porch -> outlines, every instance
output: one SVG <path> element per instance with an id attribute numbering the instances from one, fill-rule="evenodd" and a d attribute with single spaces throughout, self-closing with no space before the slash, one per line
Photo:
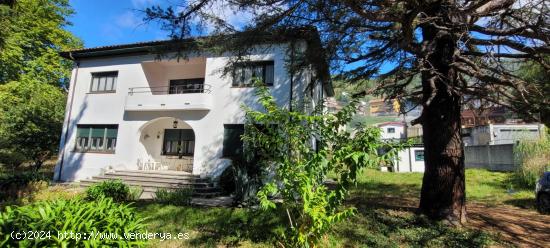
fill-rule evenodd
<path id="1" fill-rule="evenodd" d="M 192 128 L 184 121 L 176 118 L 168 117 L 161 117 L 149 121 L 142 126 L 139 130 L 140 138 L 139 143 L 142 151 L 138 152 L 136 163 L 138 171 L 169 171 L 191 173 L 193 172 L 195 145 L 195 134 Z"/>

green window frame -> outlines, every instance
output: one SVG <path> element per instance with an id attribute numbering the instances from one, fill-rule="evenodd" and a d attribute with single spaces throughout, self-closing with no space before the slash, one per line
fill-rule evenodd
<path id="1" fill-rule="evenodd" d="M 116 148 L 117 139 L 118 131 L 118 125 L 111 125 L 113 124 L 105 125 L 99 125 L 77 124 L 77 133 L 76 138 L 75 151 L 82 152 L 93 152 L 110 153 L 114 153 Z"/>
<path id="2" fill-rule="evenodd" d="M 244 133 L 244 124 L 224 124 L 224 132 L 223 143 L 222 156 L 228 158 L 242 158 L 244 154 L 244 143 L 241 137 Z"/>
<path id="3" fill-rule="evenodd" d="M 414 153 L 415 157 L 415 161 L 424 161 L 424 150 L 415 150 Z"/>
<path id="4" fill-rule="evenodd" d="M 274 61 L 254 61 L 252 62 L 244 62 L 236 64 L 233 73 L 233 78 L 232 87 L 252 87 L 255 79 L 257 78 L 261 80 L 264 85 L 269 86 L 273 86 L 274 82 Z"/>
<path id="5" fill-rule="evenodd" d="M 116 87 L 118 75 L 118 71 L 110 71 L 108 72 L 96 72 L 92 73 L 92 80 L 90 86 L 90 93 L 112 93 L 116 92 Z"/>

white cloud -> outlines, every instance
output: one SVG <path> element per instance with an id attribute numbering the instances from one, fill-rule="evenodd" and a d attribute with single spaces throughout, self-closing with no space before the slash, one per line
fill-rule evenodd
<path id="1" fill-rule="evenodd" d="M 143 24 L 143 22 L 141 18 L 136 15 L 135 11 L 130 10 L 123 13 L 117 17 L 115 19 L 115 24 L 120 27 L 125 28 L 135 28 L 142 24 Z"/>

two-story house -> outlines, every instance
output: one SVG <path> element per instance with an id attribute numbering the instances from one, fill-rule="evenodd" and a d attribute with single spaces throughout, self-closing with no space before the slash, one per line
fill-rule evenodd
<path id="1" fill-rule="evenodd" d="M 167 46 L 174 41 L 158 41 L 89 48 L 64 52 L 61 56 L 74 61 L 61 140 L 59 156 L 54 178 L 61 181 L 76 181 L 98 175 L 107 170 L 162 170 L 183 171 L 202 176 L 215 177 L 231 162 L 229 158 L 243 152 L 240 136 L 243 132 L 244 112 L 241 105 L 259 108 L 251 81 L 258 79 L 268 86 L 280 106 L 290 107 L 292 103 L 305 103 L 310 109 L 321 102 L 324 97 L 333 95 L 328 66 L 320 46 L 318 35 L 298 35 L 291 39 L 283 39 L 274 36 L 260 44 L 246 56 L 247 63 L 235 64 L 232 73 L 222 73 L 236 55 L 231 50 L 220 55 L 190 47 L 185 59 L 159 59 L 154 51 Z M 290 46 L 306 56 L 308 64 L 291 75 L 287 66 L 293 58 Z M 198 39 L 187 39 L 179 47 L 185 49 L 185 43 L 196 43 Z"/>

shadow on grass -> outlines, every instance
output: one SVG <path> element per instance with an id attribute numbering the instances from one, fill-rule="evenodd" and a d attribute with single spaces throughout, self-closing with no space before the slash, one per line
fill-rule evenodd
<path id="1" fill-rule="evenodd" d="M 535 199 L 531 198 L 524 198 L 522 199 L 512 199 L 504 201 L 505 204 L 507 204 L 521 208 L 526 209 L 536 209 L 536 204 Z"/>
<path id="2" fill-rule="evenodd" d="M 195 207 L 166 205 L 150 202 L 136 202 L 134 205 L 142 215 L 148 218 L 148 230 L 157 232 L 182 233 L 190 233 L 190 239 L 186 241 L 189 246 L 216 246 L 220 244 L 227 246 L 238 246 L 240 242 L 247 241 L 258 243 L 271 244 L 277 239 L 277 229 L 280 229 L 282 221 L 274 213 L 238 208 L 203 208 Z"/>

